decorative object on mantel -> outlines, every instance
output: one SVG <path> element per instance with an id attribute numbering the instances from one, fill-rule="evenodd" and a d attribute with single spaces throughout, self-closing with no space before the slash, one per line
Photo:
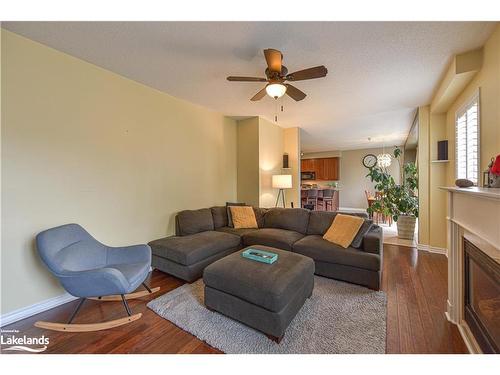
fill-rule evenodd
<path id="1" fill-rule="evenodd" d="M 473 186 L 474 184 L 471 180 L 465 179 L 458 179 L 455 181 L 455 185 L 461 188 L 468 188 Z"/>
<path id="2" fill-rule="evenodd" d="M 492 158 L 490 163 L 489 163 L 487 171 L 484 172 L 483 177 L 483 187 L 496 188 L 500 188 L 500 155 L 497 155 L 496 158 Z"/>
<path id="3" fill-rule="evenodd" d="M 403 175 L 402 182 L 399 186 L 386 168 L 377 165 L 369 169 L 368 177 L 375 183 L 375 188 L 380 194 L 380 199 L 375 200 L 366 211 L 372 215 L 374 212 L 381 213 L 386 216 L 390 215 L 397 224 L 399 238 L 408 239 L 412 240 L 414 236 L 416 221 L 419 212 L 418 199 L 415 193 L 418 185 L 418 172 L 416 164 L 410 162 L 403 165 Z M 394 159 L 401 163 L 400 158 L 402 151 L 397 146 L 394 150 Z"/>

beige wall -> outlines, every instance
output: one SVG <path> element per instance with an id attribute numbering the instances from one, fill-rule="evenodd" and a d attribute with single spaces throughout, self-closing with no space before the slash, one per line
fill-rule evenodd
<path id="1" fill-rule="evenodd" d="M 342 151 L 340 162 L 340 176 L 339 185 L 340 191 L 339 195 L 340 201 L 339 200 L 340 207 L 351 208 L 367 208 L 367 202 L 365 194 L 365 190 L 374 192 L 374 182 L 373 184 L 367 176 L 368 170 L 362 163 L 364 155 L 371 154 L 377 155 L 383 152 L 383 148 L 374 148 L 372 149 L 365 149 Z M 396 182 L 399 182 L 400 169 L 398 164 L 394 159 L 389 169 L 389 173 L 395 178 Z M 394 148 L 385 148 L 385 152 L 392 154 Z"/>
<path id="2" fill-rule="evenodd" d="M 419 207 L 418 243 L 428 245 L 429 241 L 430 213 L 429 173 L 430 169 L 430 137 L 429 132 L 430 120 L 430 110 L 429 106 L 419 107 L 418 116 L 419 116 L 418 139 L 418 156 L 419 179 L 418 183 Z"/>
<path id="3" fill-rule="evenodd" d="M 272 188 L 272 176 L 278 174 L 287 174 L 292 173 L 293 188 L 286 191 L 287 197 L 287 207 L 290 207 L 290 202 L 293 198 L 296 206 L 299 201 L 299 171 L 298 167 L 300 136 L 300 128 L 285 129 L 274 123 L 259 117 L 255 117 L 238 121 L 238 192 L 237 197 L 238 201 L 261 207 L 274 207 L 279 190 Z M 289 153 L 292 169 L 282 170 L 283 152 Z"/>
<path id="4" fill-rule="evenodd" d="M 293 202 L 294 207 L 300 207 L 300 187 L 301 183 L 300 178 L 300 139 L 301 129 L 297 127 L 289 128 L 284 129 L 284 152 L 288 154 L 289 158 L 289 170 L 284 170 L 283 173 L 292 174 L 292 189 L 286 190 L 286 206 L 290 208 Z"/>
<path id="5" fill-rule="evenodd" d="M 435 115 L 430 115 L 428 106 L 420 108 L 423 118 L 418 126 L 424 126 L 419 135 L 419 172 L 420 186 L 419 191 L 420 209 L 419 232 L 419 243 L 433 247 L 446 248 L 446 217 L 447 207 L 446 194 L 440 190 L 439 186 L 453 186 L 456 178 L 455 173 L 455 115 L 458 109 L 471 98 L 476 91 L 480 89 L 480 156 L 481 172 L 485 170 L 491 157 L 500 154 L 500 26 L 499 24 L 484 46 L 482 67 L 448 108 L 445 114 Z M 429 160 L 436 160 L 437 146 L 437 140 L 448 139 L 449 163 L 430 163 Z"/>
<path id="6" fill-rule="evenodd" d="M 260 179 L 260 184 L 259 207 L 274 207 L 278 190 L 272 187 L 272 175 L 282 174 L 282 161 L 284 149 L 284 129 L 276 124 L 259 117 L 259 157 Z"/>
<path id="7" fill-rule="evenodd" d="M 244 120 L 238 121 L 237 130 L 237 138 L 238 142 L 237 151 L 237 201 L 259 207 L 260 185 L 259 150 L 259 117 L 254 117 Z"/>
<path id="8" fill-rule="evenodd" d="M 449 150 L 450 162 L 447 168 L 447 184 L 452 186 L 456 178 L 455 175 L 455 166 L 454 162 L 455 154 L 455 115 L 458 109 L 472 97 L 476 90 L 480 89 L 480 154 L 481 172 L 485 170 L 491 158 L 496 155 L 500 154 L 500 23 L 492 35 L 488 40 L 484 47 L 483 56 L 483 65 L 481 70 L 476 74 L 474 78 L 452 104 L 446 114 L 446 134 L 449 141 Z"/>
<path id="9" fill-rule="evenodd" d="M 181 209 L 205 207 L 236 199 L 236 122 L 220 114 L 175 98 L 90 64 L 6 31 L 2 29 L 2 87 L 2 251 L 1 255 L 2 303 L 1 312 L 5 313 L 62 294 L 62 290 L 40 262 L 34 247 L 34 235 L 43 229 L 70 222 L 78 222 L 103 242 L 113 245 L 141 243 L 173 233 L 173 214 Z"/>

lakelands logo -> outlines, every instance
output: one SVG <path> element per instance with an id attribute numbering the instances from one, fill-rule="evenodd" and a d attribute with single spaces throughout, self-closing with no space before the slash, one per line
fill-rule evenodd
<path id="1" fill-rule="evenodd" d="M 0 343 L 2 346 L 2 351 L 24 351 L 34 353 L 38 353 L 42 352 L 46 350 L 49 343 L 49 338 L 43 335 L 38 337 L 33 337 L 24 335 L 20 336 L 18 330 L 0 330 Z M 4 349 L 3 345 L 10 345 Z"/>

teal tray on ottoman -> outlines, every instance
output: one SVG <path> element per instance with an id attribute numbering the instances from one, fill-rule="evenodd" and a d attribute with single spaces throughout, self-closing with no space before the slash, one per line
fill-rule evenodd
<path id="1" fill-rule="evenodd" d="M 311 296 L 314 285 L 314 261 L 306 256 L 279 249 L 259 245 L 255 245 L 250 248 L 277 254 L 278 258 L 273 264 L 267 264 L 244 258 L 242 254 L 247 248 L 227 256 L 213 263 L 204 269 L 203 279 L 205 284 L 205 304 L 207 308 L 232 318 L 266 334 L 269 338 L 279 343 L 284 335 L 286 329 L 303 305 L 307 298 Z"/>

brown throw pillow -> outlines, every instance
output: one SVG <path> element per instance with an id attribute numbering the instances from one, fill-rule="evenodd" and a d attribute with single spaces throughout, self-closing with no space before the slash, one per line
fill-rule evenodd
<path id="1" fill-rule="evenodd" d="M 231 209 L 230 211 L 230 206 L 246 206 L 246 203 L 238 203 L 226 202 L 226 206 L 228 221 L 228 227 L 234 227 L 232 220 Z"/>
<path id="2" fill-rule="evenodd" d="M 326 240 L 341 246 L 345 248 L 349 247 L 362 225 L 365 219 L 358 217 L 349 215 L 337 214 L 332 224 L 323 237 Z"/>
<path id="3" fill-rule="evenodd" d="M 233 224 L 235 229 L 252 228 L 258 228 L 256 217 L 252 206 L 230 206 Z"/>

